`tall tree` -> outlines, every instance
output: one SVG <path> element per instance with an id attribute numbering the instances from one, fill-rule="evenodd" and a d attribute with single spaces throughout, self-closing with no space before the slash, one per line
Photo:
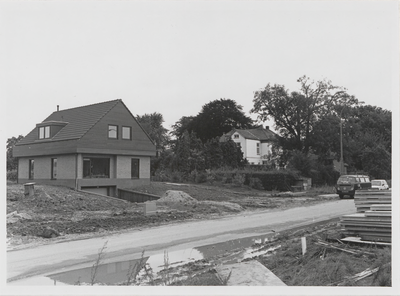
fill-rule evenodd
<path id="1" fill-rule="evenodd" d="M 156 145 L 158 151 L 163 150 L 167 144 L 169 140 L 168 131 L 167 129 L 163 127 L 164 120 L 162 114 L 156 112 L 149 114 L 145 114 L 141 116 L 137 114 L 136 118 L 146 132 Z"/>
<path id="2" fill-rule="evenodd" d="M 204 105 L 198 115 L 192 118 L 190 117 L 182 117 L 180 121 L 175 126 L 175 131 L 178 136 L 182 134 L 182 131 L 186 130 L 189 132 L 196 132 L 197 137 L 201 139 L 203 143 L 216 137 L 222 136 L 225 133 L 235 128 L 241 129 L 242 128 L 249 128 L 253 127 L 253 120 L 244 114 L 243 107 L 239 105 L 234 101 L 230 99 L 219 99 Z"/>
<path id="3" fill-rule="evenodd" d="M 6 151 L 7 161 L 6 159 L 7 165 L 7 171 L 17 170 L 18 163 L 17 159 L 13 157 L 12 152 L 13 154 L 13 149 L 16 143 L 24 137 L 21 135 L 17 136 L 19 137 L 15 137 L 9 138 L 7 140 Z"/>
<path id="4" fill-rule="evenodd" d="M 172 126 L 172 130 L 170 133 L 177 138 L 181 138 L 185 131 L 187 131 L 192 130 L 191 125 L 194 118 L 193 116 L 183 116 L 173 125 Z"/>
<path id="5" fill-rule="evenodd" d="M 340 122 L 342 125 L 342 136 L 344 161 L 347 163 L 349 171 L 363 171 L 377 178 L 386 178 L 390 179 L 391 173 L 391 112 L 371 105 L 366 105 L 349 108 L 337 107 L 337 114 L 332 114 L 321 118 L 314 128 L 310 138 L 312 143 L 311 147 L 315 154 L 318 154 L 320 158 L 331 155 L 336 155 L 337 160 L 339 160 L 340 154 Z"/>
<path id="6" fill-rule="evenodd" d="M 294 149 L 299 150 L 307 154 L 311 145 L 310 136 L 316 123 L 322 117 L 335 112 L 335 106 L 353 106 L 358 104 L 358 100 L 354 96 L 350 96 L 344 88 L 332 85 L 331 81 L 326 80 L 314 82 L 304 75 L 298 79 L 300 86 L 300 91 L 290 92 L 282 85 L 273 85 L 269 84 L 262 90 L 255 92 L 253 101 L 254 105 L 251 112 L 258 114 L 259 120 L 265 121 L 271 118 L 275 121 L 275 125 L 280 134 L 286 139 L 285 145 L 284 149 Z"/>

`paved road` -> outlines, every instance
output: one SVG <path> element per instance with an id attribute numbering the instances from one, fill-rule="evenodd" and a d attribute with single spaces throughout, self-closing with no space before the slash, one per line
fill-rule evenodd
<path id="1" fill-rule="evenodd" d="M 142 250 L 146 250 L 147 255 L 155 254 L 167 249 L 169 251 L 211 244 L 244 237 L 276 231 L 320 221 L 356 212 L 353 199 L 339 200 L 316 205 L 296 208 L 285 210 L 267 211 L 243 214 L 204 221 L 194 221 L 151 228 L 143 230 L 135 230 L 103 237 L 72 241 L 40 246 L 7 252 L 7 278 L 9 282 L 31 277 L 37 277 L 52 273 L 91 266 L 95 260 L 100 249 L 107 241 L 107 258 L 104 263 L 136 258 L 140 258 Z"/>

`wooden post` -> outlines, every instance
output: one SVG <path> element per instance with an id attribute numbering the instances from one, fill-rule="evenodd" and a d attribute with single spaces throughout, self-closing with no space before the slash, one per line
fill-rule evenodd
<path id="1" fill-rule="evenodd" d="M 304 257 L 304 253 L 305 254 L 307 250 L 306 237 L 301 237 L 302 249 L 302 254 Z"/>

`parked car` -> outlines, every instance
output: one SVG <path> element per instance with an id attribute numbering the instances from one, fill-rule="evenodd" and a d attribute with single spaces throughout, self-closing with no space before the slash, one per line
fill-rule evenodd
<path id="1" fill-rule="evenodd" d="M 355 192 L 357 190 L 367 190 L 371 188 L 371 184 L 369 176 L 363 175 L 341 175 L 337 181 L 336 190 L 337 193 L 341 199 L 346 195 L 350 196 L 350 198 L 354 198 Z"/>
<path id="2" fill-rule="evenodd" d="M 371 189 L 380 190 L 387 190 L 389 189 L 389 185 L 387 184 L 386 180 L 372 180 L 371 183 Z"/>

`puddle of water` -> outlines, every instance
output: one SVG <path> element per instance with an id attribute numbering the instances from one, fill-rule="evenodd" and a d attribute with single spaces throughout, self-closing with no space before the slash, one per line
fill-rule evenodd
<path id="1" fill-rule="evenodd" d="M 168 251 L 143 258 L 143 262 L 152 270 L 152 274 L 156 277 L 158 273 L 164 269 L 164 265 L 165 256 L 168 256 L 169 267 L 178 267 L 193 262 L 204 259 L 215 258 L 215 262 L 219 264 L 226 264 L 239 262 L 245 259 L 273 252 L 277 248 L 272 248 L 266 249 L 263 243 L 268 242 L 274 233 L 261 236 L 244 238 L 193 248 L 168 252 Z M 129 272 L 134 265 L 139 264 L 140 258 L 126 261 L 108 263 L 99 265 L 95 277 L 95 282 L 101 285 L 116 285 L 126 283 Z M 74 285 L 88 285 L 92 283 L 93 271 L 92 267 L 85 268 L 49 275 L 48 278 L 57 285 L 61 284 Z M 144 276 L 143 269 L 139 274 L 140 278 Z"/>

